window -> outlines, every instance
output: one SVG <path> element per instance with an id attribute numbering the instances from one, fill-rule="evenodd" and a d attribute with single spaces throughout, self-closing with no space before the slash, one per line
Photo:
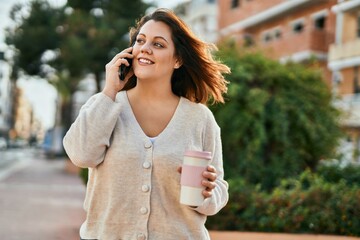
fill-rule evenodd
<path id="1" fill-rule="evenodd" d="M 276 39 L 280 39 L 282 37 L 282 33 L 280 29 L 275 29 L 274 32 L 274 38 Z"/>
<path id="2" fill-rule="evenodd" d="M 294 33 L 301 33 L 304 29 L 304 25 L 303 21 L 298 21 L 294 23 L 293 24 L 292 29 Z"/>
<path id="3" fill-rule="evenodd" d="M 244 37 L 244 47 L 249 47 L 254 45 L 255 43 L 253 38 L 251 34 L 245 34 Z"/>
<path id="4" fill-rule="evenodd" d="M 360 16 L 358 16 L 357 21 L 357 37 L 360 38 Z"/>
<path id="5" fill-rule="evenodd" d="M 262 33 L 262 42 L 265 43 L 266 43 L 280 39 L 282 36 L 282 32 L 280 28 L 281 27 L 275 27 L 275 28 L 268 30 Z"/>
<path id="6" fill-rule="evenodd" d="M 328 9 L 324 9 L 319 11 L 318 11 L 312 14 L 311 13 L 311 18 L 313 21 L 313 25 L 314 29 L 321 30 L 325 29 L 326 25 L 326 20 L 329 13 L 329 11 Z"/>
<path id="7" fill-rule="evenodd" d="M 354 94 L 356 94 L 360 93 L 359 77 L 359 67 L 357 66 L 355 66 L 354 69 L 353 87 Z"/>
<path id="8" fill-rule="evenodd" d="M 322 30 L 325 28 L 326 17 L 324 16 L 320 17 L 319 17 L 315 19 L 314 20 L 314 25 L 315 29 Z"/>
<path id="9" fill-rule="evenodd" d="M 268 31 L 264 33 L 262 38 L 264 43 L 266 43 L 270 42 L 273 38 L 273 37 L 270 31 Z"/>
<path id="10" fill-rule="evenodd" d="M 231 6 L 232 10 L 234 8 L 236 8 L 240 6 L 240 0 L 232 0 L 231 2 Z"/>

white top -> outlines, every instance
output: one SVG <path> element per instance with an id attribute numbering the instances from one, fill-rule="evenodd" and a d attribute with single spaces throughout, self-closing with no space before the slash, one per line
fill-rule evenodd
<path id="1" fill-rule="evenodd" d="M 191 102 L 185 98 L 181 97 L 175 113 L 166 128 L 157 136 L 156 141 L 152 143 L 142 130 L 133 113 L 125 91 L 118 93 L 115 102 L 104 94 L 99 93 L 90 98 L 81 109 L 79 115 L 65 136 L 63 141 L 66 152 L 75 165 L 85 168 L 89 168 L 89 177 L 84 205 L 87 215 L 86 221 L 81 225 L 80 236 L 84 239 L 115 240 L 121 239 L 126 240 L 143 239 L 152 240 L 180 240 L 184 239 L 203 240 L 210 239 L 208 232 L 204 226 L 207 216 L 215 214 L 228 202 L 228 184 L 223 178 L 222 149 L 221 145 L 220 130 L 210 110 L 204 105 Z M 213 153 L 213 158 L 209 161 L 216 169 L 218 175 L 212 197 L 205 200 L 201 206 L 193 208 L 180 204 L 180 175 L 176 170 L 182 163 L 185 150 L 209 151 Z"/>
<path id="2" fill-rule="evenodd" d="M 157 137 L 149 137 L 149 140 L 153 143 L 154 143 Z"/>

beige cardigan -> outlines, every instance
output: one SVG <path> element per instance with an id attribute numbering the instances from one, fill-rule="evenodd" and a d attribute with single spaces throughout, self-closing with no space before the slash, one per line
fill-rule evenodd
<path id="1" fill-rule="evenodd" d="M 204 226 L 207 216 L 216 214 L 228 201 L 228 184 L 223 178 L 222 147 L 221 148 L 220 130 L 211 112 L 205 105 L 193 103 L 182 97 L 172 118 L 168 125 L 153 143 L 149 139 L 142 130 L 133 113 L 125 91 L 121 91 L 117 95 L 115 102 L 102 93 L 98 93 L 89 99 L 80 111 L 79 115 L 65 136 L 63 142 L 66 152 L 74 164 L 83 168 L 89 168 L 89 177 L 84 205 L 87 215 L 86 221 L 81 225 L 80 236 L 84 239 L 115 240 L 139 240 L 143 239 L 156 240 L 201 240 L 210 239 L 208 232 Z M 180 175 L 176 169 L 181 165 L 185 150 L 198 150 L 209 151 L 213 153 L 211 164 L 215 166 L 218 175 L 212 197 L 205 200 L 202 206 L 192 208 L 179 204 L 180 192 Z"/>

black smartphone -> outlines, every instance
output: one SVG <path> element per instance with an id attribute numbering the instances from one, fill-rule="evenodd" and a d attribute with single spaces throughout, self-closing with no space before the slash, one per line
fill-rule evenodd
<path id="1" fill-rule="evenodd" d="M 129 62 L 129 66 L 124 65 L 126 64 L 121 64 L 120 67 L 119 72 L 119 76 L 120 80 L 122 80 L 123 81 L 130 70 L 132 63 L 132 59 L 128 58 L 124 58 Z"/>

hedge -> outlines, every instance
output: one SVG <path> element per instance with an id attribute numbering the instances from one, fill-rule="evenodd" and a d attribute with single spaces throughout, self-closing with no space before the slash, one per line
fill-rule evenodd
<path id="1" fill-rule="evenodd" d="M 306 170 L 300 177 L 283 180 L 280 185 L 275 188 L 270 192 L 260 191 L 261 187 L 248 185 L 243 179 L 239 178 L 228 180 L 230 186 L 229 190 L 230 198 L 227 206 L 216 215 L 208 218 L 207 227 L 214 230 L 229 230 L 273 232 L 328 234 L 354 236 L 360 236 L 360 186 L 356 184 L 350 185 L 343 180 L 333 183 L 328 182 L 323 177 Z"/>

